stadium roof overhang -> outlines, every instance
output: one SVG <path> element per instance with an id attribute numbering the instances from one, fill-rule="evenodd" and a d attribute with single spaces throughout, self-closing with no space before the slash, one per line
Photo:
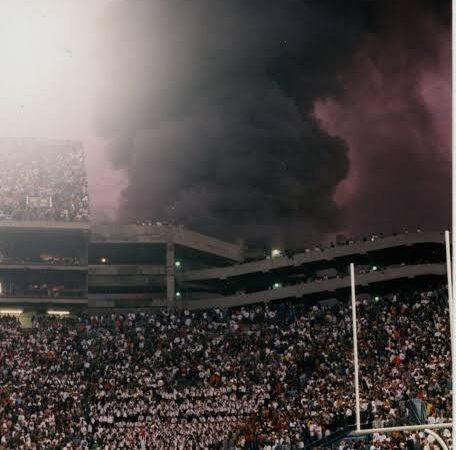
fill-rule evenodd
<path id="1" fill-rule="evenodd" d="M 234 262 L 239 262 L 243 260 L 243 249 L 242 245 L 235 244 L 201 234 L 184 228 L 180 226 L 157 224 L 151 225 L 106 225 L 94 226 L 91 231 L 91 244 L 173 244 L 207 254 L 216 256 Z"/>

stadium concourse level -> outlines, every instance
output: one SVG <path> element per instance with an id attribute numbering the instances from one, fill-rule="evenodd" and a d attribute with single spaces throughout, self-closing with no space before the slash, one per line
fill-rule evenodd
<path id="1" fill-rule="evenodd" d="M 41 254 L 36 256 L 34 255 L 31 257 L 11 257 L 7 252 L 3 253 L 0 246 L 0 264 L 39 264 L 51 266 L 79 266 L 83 265 L 81 258 L 77 256 L 65 256 L 58 254 Z"/>
<path id="2" fill-rule="evenodd" d="M 296 307 L 286 303 L 194 312 L 164 310 L 154 313 L 130 313 L 126 315 L 84 316 L 66 319 L 43 317 L 35 319 L 30 329 L 22 329 L 14 317 L 0 317 L 0 449 L 55 449 L 258 450 L 292 450 L 305 448 L 314 441 L 354 422 L 351 312 L 347 300 L 330 306 L 318 304 Z M 419 397 L 426 403 L 429 422 L 448 422 L 450 418 L 448 312 L 445 286 L 434 285 L 427 291 L 404 291 L 372 300 L 360 300 L 358 309 L 362 422 L 378 427 L 405 423 L 400 413 L 400 401 Z M 379 435 L 369 441 L 348 442 L 336 447 L 342 449 L 423 449 L 437 448 L 421 434 Z"/>
<path id="3" fill-rule="evenodd" d="M 67 141 L 63 141 L 0 139 L 0 177 L 1 181 L 0 190 L 0 220 L 58 221 L 73 222 L 89 222 L 89 204 L 86 172 L 84 164 L 84 152 L 81 144 Z"/>

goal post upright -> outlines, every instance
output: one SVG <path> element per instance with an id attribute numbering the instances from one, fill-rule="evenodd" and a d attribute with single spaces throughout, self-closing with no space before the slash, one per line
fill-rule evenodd
<path id="1" fill-rule="evenodd" d="M 450 233 L 447 229 L 445 232 L 445 238 L 446 260 L 447 285 L 448 298 L 449 316 L 450 340 L 453 334 L 453 315 L 452 311 L 453 307 L 453 290 L 452 285 L 451 254 Z M 453 344 L 452 339 L 450 344 Z"/>
<path id="2" fill-rule="evenodd" d="M 456 306 L 454 302 L 456 295 L 456 289 L 452 282 L 455 276 L 454 267 L 456 267 L 456 252 L 451 253 L 450 236 L 450 232 L 445 230 L 446 267 L 447 271 L 448 294 L 451 353 L 452 406 L 452 418 L 451 422 L 434 424 L 412 425 L 379 428 L 361 429 L 360 414 L 359 371 L 358 343 L 357 330 L 358 326 L 357 317 L 356 299 L 355 278 L 354 263 L 350 263 L 351 302 L 352 312 L 353 352 L 355 394 L 356 424 L 356 430 L 350 433 L 351 436 L 359 436 L 383 432 L 388 433 L 402 431 L 402 432 L 409 431 L 409 432 L 421 430 L 433 436 L 438 442 L 441 448 L 445 450 L 448 448 L 439 435 L 431 430 L 435 429 L 452 428 L 452 442 L 456 442 L 456 427 L 452 427 L 456 413 L 456 389 L 452 389 L 456 386 L 456 334 L 454 333 L 456 321 Z M 456 243 L 455 234 L 453 231 L 451 243 L 456 249 Z M 456 225 L 456 215 L 453 207 L 453 224 Z M 456 194 L 456 182 L 455 184 L 455 196 Z"/>
<path id="3" fill-rule="evenodd" d="M 451 381 L 452 403 L 452 423 L 455 423 L 456 413 L 456 338 L 455 330 L 456 318 L 456 308 L 455 303 L 456 293 L 455 286 L 452 282 L 455 276 L 456 258 L 456 253 L 454 250 L 456 247 L 455 231 L 453 229 L 452 236 L 452 246 L 453 250 L 451 256 L 452 263 L 450 265 L 447 261 L 447 267 L 451 266 L 447 274 L 448 280 L 448 284 L 451 284 L 451 291 L 449 286 L 448 288 L 450 311 L 450 338 L 451 346 L 450 344 L 451 352 Z M 456 442 L 456 427 L 452 427 L 452 437 L 453 449 Z M 453 221 L 453 228 L 456 224 Z"/>
<path id="4" fill-rule="evenodd" d="M 443 450 L 449 449 L 446 444 L 440 436 L 433 431 L 436 429 L 445 429 L 452 428 L 452 442 L 456 442 L 456 427 L 453 427 L 453 420 L 456 415 L 456 389 L 452 388 L 456 386 L 456 343 L 456 334 L 454 333 L 456 321 L 456 306 L 454 303 L 456 296 L 456 289 L 452 282 L 455 275 L 454 270 L 456 258 L 455 252 L 451 253 L 450 236 L 450 232 L 445 230 L 446 267 L 447 271 L 448 294 L 451 353 L 452 404 L 452 418 L 451 422 L 431 424 L 411 425 L 377 428 L 361 429 L 360 418 L 359 374 L 358 346 L 357 329 L 357 314 L 354 263 L 350 263 L 351 298 L 352 314 L 353 346 L 354 377 L 355 387 L 356 429 L 349 434 L 352 436 L 360 436 L 378 433 L 385 433 L 422 431 L 434 437 Z M 452 234 L 452 242 L 453 248 L 456 248 L 455 233 Z M 452 223 L 456 226 L 456 220 Z"/>
<path id="5" fill-rule="evenodd" d="M 453 286 L 453 278 L 454 274 L 452 270 L 452 257 L 450 241 L 450 232 L 446 229 L 445 234 L 446 266 L 447 276 L 448 306 L 449 304 L 449 324 L 450 334 L 451 368 L 452 415 L 452 423 L 454 423 L 454 419 L 456 416 L 456 373 L 455 369 L 456 365 L 456 354 L 455 325 L 455 309 L 454 302 L 455 294 Z M 456 434 L 456 426 L 452 430 L 452 442 L 456 442 L 455 438 Z M 454 232 L 452 237 L 454 240 Z M 453 268 L 454 266 L 454 260 L 453 262 Z M 454 258 L 454 251 L 453 256 Z"/>
<path id="6" fill-rule="evenodd" d="M 359 385 L 359 375 L 358 352 L 357 323 L 356 304 L 355 279 L 354 268 L 354 263 L 350 263 L 351 296 L 352 314 L 353 345 L 354 371 L 355 397 L 356 421 L 356 430 L 360 431 L 361 426 L 360 417 L 360 408 Z"/>
<path id="7" fill-rule="evenodd" d="M 452 44 L 452 87 L 451 91 L 452 99 L 452 134 L 451 151 L 452 181 L 452 233 L 451 237 L 453 251 L 451 260 L 452 262 L 450 271 L 452 280 L 455 280 L 456 256 L 456 210 L 455 206 L 456 202 L 456 134 L 456 96 L 455 92 L 456 86 L 456 0 L 452 0 L 452 22 L 451 26 Z M 456 363 L 456 336 L 454 332 L 456 321 L 456 308 L 454 303 L 456 296 L 456 292 L 454 284 L 452 283 L 450 332 L 451 340 L 451 359 L 452 381 L 452 423 L 455 423 L 456 415 L 456 375 L 455 371 Z M 456 445 L 456 425 L 452 429 L 452 445 L 454 449 Z"/>

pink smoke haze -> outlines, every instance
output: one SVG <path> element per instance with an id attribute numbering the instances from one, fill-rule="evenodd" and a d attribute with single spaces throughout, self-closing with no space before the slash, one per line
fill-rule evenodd
<path id="1" fill-rule="evenodd" d="M 314 112 L 322 127 L 331 134 L 339 136 L 346 142 L 349 149 L 350 170 L 349 175 L 339 186 L 335 194 L 335 201 L 346 210 L 348 227 L 345 231 L 353 235 L 364 230 L 391 232 L 398 223 L 408 226 L 439 227 L 449 223 L 450 198 L 451 89 L 450 38 L 449 33 L 435 24 L 422 18 L 412 17 L 410 22 L 416 21 L 424 36 L 414 44 L 415 36 L 404 36 L 409 30 L 402 30 L 398 24 L 393 24 L 391 34 L 386 40 L 372 35 L 355 57 L 353 69 L 339 75 L 345 91 L 339 99 L 323 99 L 316 102 Z M 435 48 L 419 48 L 425 39 L 434 43 Z"/>
<path id="2" fill-rule="evenodd" d="M 425 71 L 422 75 L 420 82 L 420 92 L 425 103 L 431 113 L 436 134 L 437 142 L 436 148 L 440 150 L 445 157 L 450 161 L 451 131 L 451 63 L 451 41 L 448 35 L 443 34 L 439 36 L 439 45 L 438 64 L 434 69 Z"/>
<path id="3" fill-rule="evenodd" d="M 110 222 L 118 220 L 118 214 L 119 204 L 122 194 L 128 183 L 127 177 L 123 171 L 119 170 L 114 170 L 108 153 L 108 146 L 107 141 L 93 137 L 85 140 L 84 144 L 86 149 L 86 162 L 90 195 L 92 221 L 97 222 Z"/>

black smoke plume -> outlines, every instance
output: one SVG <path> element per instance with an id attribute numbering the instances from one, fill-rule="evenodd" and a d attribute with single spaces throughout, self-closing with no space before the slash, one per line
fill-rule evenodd
<path id="1" fill-rule="evenodd" d="M 309 233 L 336 231 L 344 226 L 344 215 L 333 200 L 334 192 L 349 170 L 346 143 L 322 129 L 312 113 L 316 99 L 337 98 L 343 94 L 343 84 L 338 75 L 348 69 L 369 33 L 384 33 L 377 19 L 383 12 L 382 1 L 279 0 L 115 0 L 106 11 L 100 25 L 100 73 L 103 84 L 98 101 L 97 126 L 103 136 L 110 139 L 112 160 L 116 167 L 124 168 L 128 177 L 128 187 L 123 194 L 120 217 L 125 221 L 149 219 L 174 221 L 199 230 L 227 237 L 244 236 L 283 236 L 297 240 Z M 446 2 L 416 2 L 426 4 L 432 13 L 444 16 Z"/>

